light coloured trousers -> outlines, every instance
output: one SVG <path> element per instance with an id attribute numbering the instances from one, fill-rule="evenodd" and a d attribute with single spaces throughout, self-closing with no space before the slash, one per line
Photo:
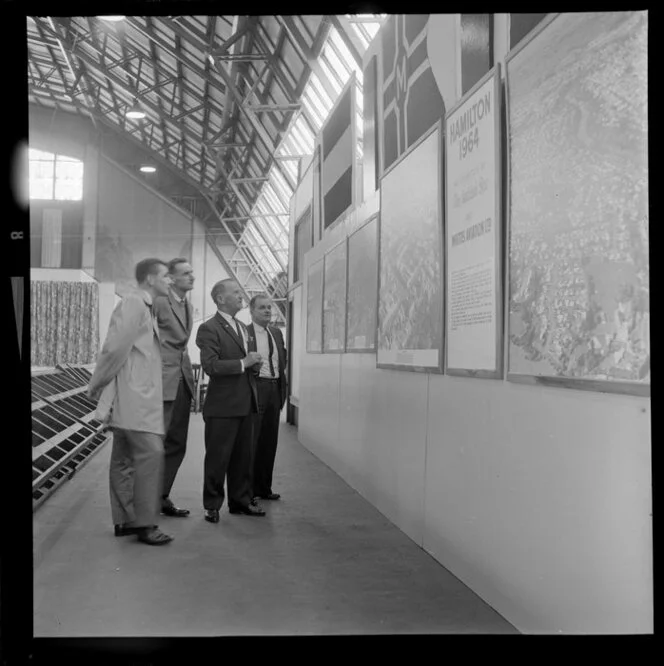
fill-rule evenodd
<path id="1" fill-rule="evenodd" d="M 164 453 L 163 436 L 151 433 L 131 430 L 114 429 L 110 467 L 110 488 L 111 510 L 114 524 L 127 524 L 139 527 L 155 525 L 160 511 Z"/>

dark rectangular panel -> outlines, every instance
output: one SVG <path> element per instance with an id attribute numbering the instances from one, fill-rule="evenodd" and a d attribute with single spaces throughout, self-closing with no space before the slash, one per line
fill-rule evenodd
<path id="1" fill-rule="evenodd" d="M 324 197 L 324 212 L 325 228 L 327 228 L 331 222 L 335 221 L 352 203 L 352 175 L 353 171 L 351 165 L 344 173 L 336 183 L 330 189 Z"/>
<path id="2" fill-rule="evenodd" d="M 514 48 L 531 30 L 548 15 L 545 13 L 512 13 L 510 16 L 510 49 Z"/>

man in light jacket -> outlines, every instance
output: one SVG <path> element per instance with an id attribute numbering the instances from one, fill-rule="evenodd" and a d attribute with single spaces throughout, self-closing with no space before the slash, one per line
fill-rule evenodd
<path id="1" fill-rule="evenodd" d="M 170 287 L 167 265 L 159 259 L 149 258 L 138 262 L 135 272 L 139 289 L 126 295 L 115 309 L 112 315 L 107 336 L 88 387 L 88 395 L 93 399 L 99 398 L 98 413 L 108 424 L 114 435 L 110 466 L 110 485 L 111 507 L 116 537 L 136 533 L 139 541 L 152 545 L 164 545 L 173 539 L 157 528 L 156 521 L 160 506 L 164 451 L 163 443 L 164 425 L 161 358 L 158 328 L 152 312 L 153 301 L 158 296 L 167 295 Z"/>

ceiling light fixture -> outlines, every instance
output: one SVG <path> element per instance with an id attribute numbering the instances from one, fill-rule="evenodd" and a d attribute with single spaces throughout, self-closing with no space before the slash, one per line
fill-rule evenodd
<path id="1" fill-rule="evenodd" d="M 101 20 L 112 22 L 116 22 L 121 21 L 125 19 L 125 16 L 122 16 L 111 15 L 107 16 L 99 16 L 97 17 Z"/>
<path id="2" fill-rule="evenodd" d="M 142 119 L 146 117 L 146 114 L 141 108 L 137 101 L 132 108 L 126 112 L 126 117 L 134 119 Z"/>
<path id="3" fill-rule="evenodd" d="M 152 173 L 156 172 L 156 168 L 154 166 L 148 165 L 143 165 L 140 167 L 140 171 L 146 173 Z"/>

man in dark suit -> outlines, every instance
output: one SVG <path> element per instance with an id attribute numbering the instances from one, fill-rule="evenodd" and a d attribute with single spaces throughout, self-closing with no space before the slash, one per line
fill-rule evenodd
<path id="1" fill-rule="evenodd" d="M 250 311 L 253 323 L 248 326 L 249 335 L 255 339 L 256 350 L 264 360 L 256 379 L 257 383 L 259 411 L 255 418 L 254 432 L 253 495 L 258 498 L 268 500 L 278 500 L 281 496 L 272 489 L 273 472 L 279 432 L 280 413 L 287 399 L 288 387 L 286 375 L 287 357 L 283 336 L 280 329 L 269 325 L 272 318 L 272 303 L 268 294 L 258 294 L 250 300 Z"/>
<path id="2" fill-rule="evenodd" d="M 168 295 L 156 299 L 153 308 L 159 326 L 162 364 L 162 375 L 164 410 L 164 418 L 166 433 L 164 444 L 165 453 L 163 486 L 162 490 L 161 513 L 168 516 L 185 517 L 189 515 L 189 510 L 176 507 L 169 497 L 177 472 L 185 455 L 192 398 L 194 394 L 194 380 L 192 367 L 187 348 L 193 325 L 193 308 L 186 298 L 186 294 L 193 289 L 194 281 L 193 269 L 186 258 L 176 258 L 167 263 L 172 284 Z"/>
<path id="3" fill-rule="evenodd" d="M 251 474 L 253 432 L 253 415 L 259 411 L 255 372 L 262 361 L 261 356 L 249 347 L 249 335 L 245 326 L 234 317 L 243 307 L 242 291 L 235 280 L 227 279 L 216 283 L 212 289 L 211 296 L 219 311 L 199 327 L 195 341 L 200 350 L 201 367 L 210 378 L 203 409 L 203 416 L 205 423 L 205 447 L 203 503 L 207 522 L 217 523 L 224 498 L 224 480 L 227 479 L 229 513 L 263 517 L 266 512 L 252 504 Z"/>

